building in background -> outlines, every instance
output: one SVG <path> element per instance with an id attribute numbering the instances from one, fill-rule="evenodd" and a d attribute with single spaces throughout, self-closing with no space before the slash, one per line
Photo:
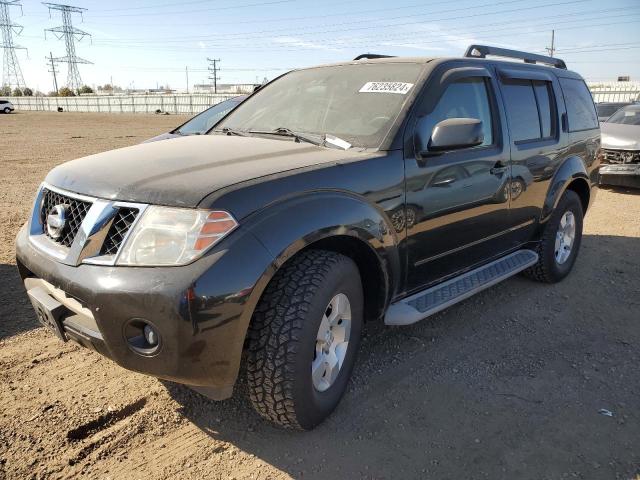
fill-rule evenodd
<path id="1" fill-rule="evenodd" d="M 257 85 L 252 83 L 250 84 L 223 84 L 219 83 L 217 86 L 217 94 L 249 94 L 253 92 Z M 193 84 L 194 93 L 214 93 L 215 88 L 213 84 Z"/>

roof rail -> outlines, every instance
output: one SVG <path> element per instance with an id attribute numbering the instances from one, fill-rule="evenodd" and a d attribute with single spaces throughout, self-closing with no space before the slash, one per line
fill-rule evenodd
<path id="1" fill-rule="evenodd" d="M 482 45 L 472 45 L 467 48 L 464 56 L 470 58 L 486 58 L 487 55 L 509 58 L 520 59 L 524 60 L 524 62 L 533 64 L 540 63 L 562 69 L 567 69 L 566 64 L 563 60 L 557 58 L 530 53 L 490 46 Z"/>
<path id="2" fill-rule="evenodd" d="M 359 55 L 352 60 L 355 61 L 363 59 L 369 59 L 388 58 L 392 58 L 395 56 L 388 55 L 376 54 L 372 54 L 366 53 L 368 54 L 363 54 Z"/>

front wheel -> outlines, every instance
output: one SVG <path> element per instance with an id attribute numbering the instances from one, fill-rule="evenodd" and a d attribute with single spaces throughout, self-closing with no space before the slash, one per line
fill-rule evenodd
<path id="1" fill-rule="evenodd" d="M 583 215 L 582 204 L 578 195 L 574 191 L 566 190 L 551 217 L 547 222 L 544 228 L 541 240 L 537 248 L 539 258 L 537 263 L 523 272 L 527 276 L 535 280 L 548 283 L 556 283 L 566 277 L 570 272 L 576 260 L 581 243 L 583 224 Z"/>
<path id="2" fill-rule="evenodd" d="M 4 113 L 7 114 L 11 113 L 11 109 L 7 107 L 5 108 L 4 109 Z"/>
<path id="3" fill-rule="evenodd" d="M 363 293 L 358 267 L 348 257 L 332 252 L 320 250 L 309 250 L 294 258 L 278 272 L 267 288 L 254 314 L 249 334 L 249 350 L 247 358 L 247 375 L 250 399 L 255 409 L 264 417 L 280 426 L 309 430 L 322 422 L 337 406 L 346 389 L 358 350 L 363 320 Z"/>

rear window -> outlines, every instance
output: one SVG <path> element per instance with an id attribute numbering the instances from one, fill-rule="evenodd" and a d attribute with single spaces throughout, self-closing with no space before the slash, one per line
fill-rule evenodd
<path id="1" fill-rule="evenodd" d="M 556 111 L 550 82 L 525 80 L 508 80 L 502 86 L 508 116 L 511 135 L 514 142 L 523 142 L 539 140 L 555 136 L 555 127 Z"/>
<path id="2" fill-rule="evenodd" d="M 560 78 L 560 83 L 563 91 L 568 117 L 569 131 L 572 132 L 591 129 L 595 129 L 599 127 L 596 109 L 591 95 L 584 81 L 576 79 Z"/>

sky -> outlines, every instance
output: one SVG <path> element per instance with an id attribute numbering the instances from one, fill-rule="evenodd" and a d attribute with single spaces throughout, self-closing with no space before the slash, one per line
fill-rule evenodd
<path id="1" fill-rule="evenodd" d="M 556 56 L 564 59 L 570 68 L 582 74 L 588 81 L 612 81 L 622 74 L 640 82 L 640 0 L 393 0 L 189 0 L 181 2 L 164 0 L 123 1 L 71 0 L 64 3 L 87 9 L 82 14 L 72 14 L 73 26 L 90 34 L 76 43 L 76 55 L 93 63 L 79 66 L 83 83 L 94 86 L 110 83 L 126 88 L 153 88 L 164 85 L 184 92 L 187 86 L 186 68 L 191 89 L 194 83 L 208 83 L 207 57 L 220 59 L 220 83 L 253 83 L 272 78 L 291 69 L 349 59 L 361 53 L 377 53 L 406 56 L 461 56 L 468 45 L 475 43 L 488 44 L 544 54 L 551 43 L 551 31 L 555 30 Z M 59 11 L 50 12 L 40 1 L 22 0 L 22 13 L 19 7 L 10 7 L 11 21 L 24 27 L 20 35 L 14 35 L 14 43 L 28 48 L 17 53 L 27 86 L 46 92 L 53 90 L 52 75 L 47 71 L 46 56 L 65 56 L 65 43 L 43 30 L 62 25 Z M 60 63 L 58 76 L 60 86 L 66 83 L 67 67 Z"/>

